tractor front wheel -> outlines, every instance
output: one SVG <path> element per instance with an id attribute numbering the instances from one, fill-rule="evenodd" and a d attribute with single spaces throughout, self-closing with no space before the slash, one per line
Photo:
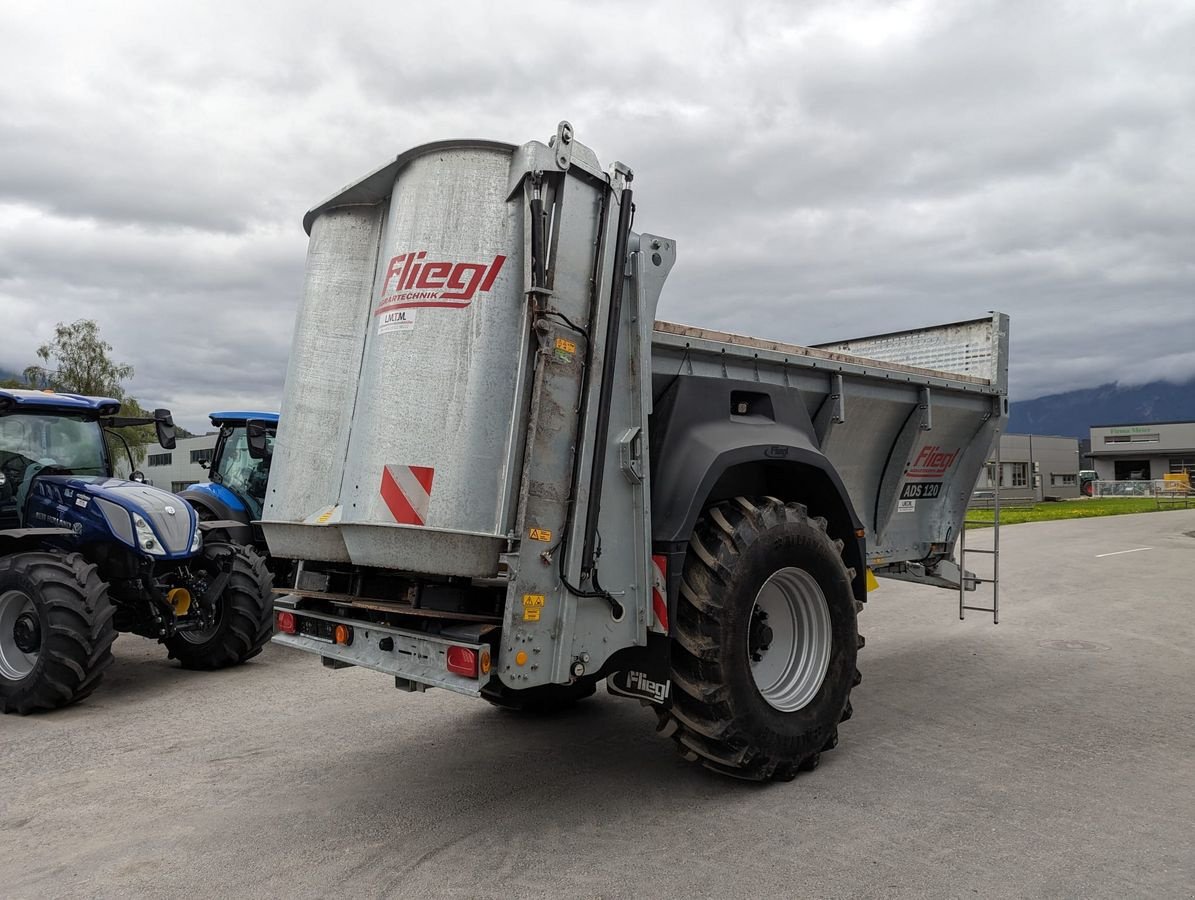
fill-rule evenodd
<path id="1" fill-rule="evenodd" d="M 112 661 L 111 647 L 116 635 L 113 620 L 114 608 L 95 566 L 78 554 L 27 552 L 0 559 L 0 707 L 6 713 L 26 714 L 39 709 L 52 709 L 85 699 L 99 684 L 103 674 Z"/>
<path id="2" fill-rule="evenodd" d="M 200 567 L 213 579 L 226 570 L 229 576 L 223 590 L 217 599 L 213 624 L 202 631 L 180 631 L 165 642 L 171 659 L 178 659 L 184 669 L 211 670 L 237 665 L 258 654 L 271 635 L 273 619 L 272 598 L 272 578 L 262 557 L 250 548 L 239 544 L 210 542 L 204 546 Z"/>

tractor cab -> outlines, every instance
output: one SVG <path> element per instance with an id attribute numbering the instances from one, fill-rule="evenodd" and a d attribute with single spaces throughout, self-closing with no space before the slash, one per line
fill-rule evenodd
<path id="1" fill-rule="evenodd" d="M 278 421 L 278 413 L 247 411 L 212 412 L 209 420 L 220 429 L 209 466 L 209 483 L 193 485 L 183 493 L 205 519 L 240 523 L 247 528 L 250 522 L 260 519 L 265 498 L 273 447 Z M 229 536 L 244 543 L 251 542 L 247 535 L 238 534 Z"/>
<path id="2" fill-rule="evenodd" d="M 174 427 L 168 410 L 156 410 L 153 418 L 119 418 L 120 402 L 109 398 L 93 398 L 70 394 L 28 390 L 0 390 L 0 530 L 39 527 L 75 527 L 74 511 L 61 507 L 63 486 L 107 484 L 112 489 L 123 483 L 113 479 L 113 463 L 105 433 L 122 442 L 124 438 L 107 428 L 155 423 L 160 442 L 166 449 L 174 445 Z M 132 466 L 132 455 L 126 443 L 125 450 Z M 134 481 L 143 480 L 134 472 Z"/>

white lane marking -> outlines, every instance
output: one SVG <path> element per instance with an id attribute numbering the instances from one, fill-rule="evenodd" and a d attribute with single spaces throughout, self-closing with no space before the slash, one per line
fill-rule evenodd
<path id="1" fill-rule="evenodd" d="M 1101 554 L 1096 554 L 1096 558 L 1101 558 L 1111 556 L 1124 554 L 1143 551 L 1151 550 L 1154 548 L 1146 547 L 1139 548 L 1112 552 Z"/>

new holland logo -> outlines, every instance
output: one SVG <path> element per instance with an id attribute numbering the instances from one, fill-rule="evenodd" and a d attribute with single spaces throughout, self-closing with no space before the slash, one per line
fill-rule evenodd
<path id="1" fill-rule="evenodd" d="M 506 260 L 506 256 L 496 255 L 489 263 L 477 262 L 456 262 L 428 259 L 428 251 L 414 251 L 397 255 L 390 259 L 380 291 L 381 299 L 374 316 L 384 316 L 397 310 L 421 308 L 465 308 L 479 295 L 491 290 Z"/>

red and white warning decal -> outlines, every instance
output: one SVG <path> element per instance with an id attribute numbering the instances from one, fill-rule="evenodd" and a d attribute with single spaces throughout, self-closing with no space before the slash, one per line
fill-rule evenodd
<path id="1" fill-rule="evenodd" d="M 652 605 L 653 611 L 652 630 L 668 635 L 669 626 L 668 613 L 666 572 L 667 564 L 665 555 L 657 554 L 652 556 L 651 574 L 652 582 Z"/>
<path id="2" fill-rule="evenodd" d="M 423 526 L 426 522 L 435 468 L 418 466 L 387 465 L 383 468 L 380 490 L 381 497 L 396 521 L 401 524 Z"/>

